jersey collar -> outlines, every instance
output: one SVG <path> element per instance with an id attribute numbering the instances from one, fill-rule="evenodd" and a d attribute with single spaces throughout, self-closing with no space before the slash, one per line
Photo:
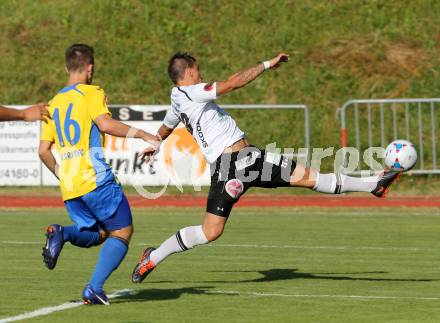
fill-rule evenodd
<path id="1" fill-rule="evenodd" d="M 65 87 L 58 92 L 61 93 L 66 93 L 72 90 L 74 90 L 81 94 L 82 95 L 83 95 L 85 94 L 76 88 L 80 83 L 78 82 L 76 83 L 75 83 L 71 85 Z"/>

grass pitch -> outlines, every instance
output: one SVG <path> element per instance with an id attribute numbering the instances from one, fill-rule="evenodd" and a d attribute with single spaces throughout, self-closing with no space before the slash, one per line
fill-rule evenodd
<path id="1" fill-rule="evenodd" d="M 312 146 L 339 146 L 340 138 L 336 128 L 335 112 L 343 103 L 352 98 L 437 97 L 440 84 L 439 44 L 440 2 L 433 0 L 414 1 L 388 0 L 361 1 L 351 0 L 318 1 L 314 0 L 293 1 L 263 0 L 246 1 L 112 0 L 70 1 L 1 0 L 0 5 L 0 83 L 2 104 L 27 104 L 49 100 L 64 84 L 66 75 L 63 66 L 64 51 L 69 44 L 81 42 L 93 45 L 96 51 L 96 65 L 95 82 L 106 90 L 112 104 L 168 104 L 172 85 L 166 73 L 168 58 L 177 51 L 191 51 L 200 61 L 205 81 L 223 80 L 234 73 L 270 57 L 282 49 L 290 54 L 291 62 L 275 73 L 269 73 L 249 86 L 219 99 L 219 104 L 260 103 L 304 103 L 310 107 Z M 302 115 L 285 111 L 273 110 L 259 112 L 237 111 L 232 114 L 254 144 L 263 146 L 276 141 L 279 147 L 302 147 Z M 428 143 L 424 148 L 425 153 L 432 151 Z"/>
<path id="2" fill-rule="evenodd" d="M 27 320 L 34 322 L 219 322 L 440 322 L 440 242 L 438 235 L 440 224 L 440 210 L 408 209 L 238 209 L 233 212 L 225 234 L 219 241 L 167 259 L 140 285 L 132 285 L 129 280 L 132 268 L 144 246 L 157 245 L 181 227 L 201 223 L 201 209 L 167 209 L 134 209 L 135 233 L 128 256 L 105 286 L 108 293 L 127 288 L 133 289 L 134 294 L 113 299 L 111 306 L 78 307 Z M 45 307 L 63 304 L 72 300 L 77 300 L 94 267 L 99 248 L 81 249 L 66 244 L 55 271 L 48 271 L 43 265 L 40 253 L 43 242 L 43 226 L 55 222 L 68 225 L 69 221 L 64 210 L 4 210 L 0 211 L 0 273 L 1 277 L 0 320 Z"/>

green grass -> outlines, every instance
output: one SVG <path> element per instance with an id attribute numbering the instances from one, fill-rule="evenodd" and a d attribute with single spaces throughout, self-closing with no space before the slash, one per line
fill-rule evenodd
<path id="1" fill-rule="evenodd" d="M 391 189 L 389 197 L 416 195 L 425 195 L 438 196 L 440 191 L 440 178 L 434 175 L 418 176 L 408 176 L 406 175 L 401 177 L 396 186 Z M 59 188 L 54 186 L 28 187 L 4 186 L 0 188 L 0 195 L 9 196 L 39 196 L 43 197 L 50 196 L 61 196 Z M 263 194 L 267 195 L 276 194 L 286 194 L 301 195 L 314 194 L 314 191 L 309 189 L 296 187 L 294 188 L 279 188 L 275 189 L 257 188 L 254 187 L 249 190 L 249 194 Z M 183 186 L 183 193 L 176 187 L 171 185 L 166 188 L 165 194 L 174 195 L 186 194 L 194 196 L 207 196 L 209 190 L 209 186 L 203 186 L 200 191 L 195 191 L 193 186 Z M 131 195 L 139 195 L 133 186 L 124 186 L 124 193 Z M 144 187 L 148 192 L 159 192 L 163 187 L 158 186 L 154 187 Z"/>
<path id="2" fill-rule="evenodd" d="M 184 254 L 171 256 L 141 285 L 133 285 L 128 281 L 132 268 L 144 245 L 157 245 L 180 227 L 201 223 L 202 209 L 134 209 L 136 230 L 130 250 L 124 262 L 107 283 L 106 290 L 110 292 L 126 288 L 132 288 L 137 294 L 113 300 L 111 307 L 80 307 L 29 320 L 29 322 L 104 322 L 268 322 L 438 322 L 440 318 L 440 289 L 439 259 L 440 243 L 438 236 L 440 211 L 423 209 L 321 209 L 238 209 L 233 212 L 225 234 L 219 241 Z M 66 245 L 55 270 L 51 273 L 42 266 L 39 244 L 43 242 L 42 227 L 51 222 L 69 223 L 64 210 L 10 210 L 2 209 L 0 213 L 0 238 L 1 278 L 0 319 L 47 306 L 53 306 L 77 299 L 92 270 L 99 248 L 81 249 Z M 337 298 L 340 295 L 392 297 L 387 299 L 357 298 Z M 33 244 L 7 244 L 3 241 L 25 241 Z M 292 295 L 311 295 L 307 297 L 277 296 L 273 294 Z M 221 292 L 237 292 L 233 295 L 217 294 Z M 423 297 L 437 298 L 432 301 Z"/>
<path id="3" fill-rule="evenodd" d="M 233 1 L 119 0 L 64 1 L 4 0 L 0 2 L 0 86 L 2 90 L 0 100 L 4 104 L 22 104 L 49 100 L 64 83 L 63 54 L 66 47 L 75 42 L 89 43 L 96 48 L 96 82 L 108 92 L 111 103 L 143 104 L 168 104 L 171 85 L 166 73 L 167 61 L 175 51 L 191 51 L 199 58 L 205 80 L 221 80 L 233 73 L 270 57 L 282 49 L 291 53 L 291 62 L 275 73 L 270 73 L 257 80 L 253 84 L 219 100 L 220 103 L 305 103 L 311 108 L 312 146 L 339 146 L 338 123 L 335 118 L 335 110 L 348 100 L 354 98 L 411 97 L 437 97 L 440 84 L 438 58 L 440 54 L 438 26 L 440 22 L 440 2 L 433 0 L 411 1 L 390 0 L 358 1 L 354 0 L 316 1 L 239 0 Z M 295 147 L 302 144 L 298 137 L 301 120 L 296 116 L 272 111 L 250 116 L 248 112 L 236 113 L 240 125 L 251 134 L 250 138 L 257 146 L 276 141 L 282 147 Z M 282 119 L 284 123 L 268 123 L 264 121 Z"/>

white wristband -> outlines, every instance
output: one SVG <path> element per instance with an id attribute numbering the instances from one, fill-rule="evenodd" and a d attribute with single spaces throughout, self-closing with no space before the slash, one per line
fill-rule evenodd
<path id="1" fill-rule="evenodd" d="M 264 61 L 263 64 L 265 70 L 269 69 L 270 67 L 270 62 L 268 61 Z"/>

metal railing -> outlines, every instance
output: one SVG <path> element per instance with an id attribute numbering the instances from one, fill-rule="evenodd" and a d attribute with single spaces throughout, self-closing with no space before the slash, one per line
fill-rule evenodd
<path id="1" fill-rule="evenodd" d="M 436 116 L 436 109 L 440 108 L 440 98 L 430 99 L 387 99 L 353 100 L 348 101 L 339 110 L 341 121 L 341 147 L 356 147 L 360 152 L 369 147 L 385 147 L 394 139 L 405 139 L 414 143 L 418 152 L 418 162 L 415 168 L 408 173 L 415 174 L 440 174 L 437 157 L 438 144 L 437 139 L 437 132 L 439 120 Z"/>
<path id="2" fill-rule="evenodd" d="M 298 147 L 301 148 L 305 148 L 306 153 L 302 154 L 300 153 L 292 154 L 298 158 L 302 158 L 305 162 L 306 166 L 310 166 L 310 116 L 308 107 L 306 105 L 298 104 L 275 105 L 267 104 L 260 104 L 256 105 L 250 104 L 240 104 L 238 105 L 221 105 L 222 108 L 229 109 L 282 109 L 299 110 L 303 110 L 304 114 L 304 147 Z"/>

